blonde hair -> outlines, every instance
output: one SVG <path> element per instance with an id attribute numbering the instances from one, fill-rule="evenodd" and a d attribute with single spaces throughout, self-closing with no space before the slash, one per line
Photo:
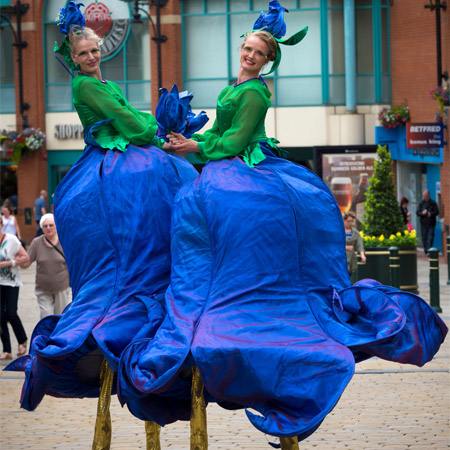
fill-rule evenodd
<path id="1" fill-rule="evenodd" d="M 276 57 L 277 51 L 277 43 L 271 34 L 266 31 L 260 30 L 255 30 L 257 31 L 252 31 L 246 34 L 245 34 L 243 43 L 241 45 L 241 50 L 245 43 L 248 37 L 253 36 L 260 38 L 268 47 L 268 53 L 267 57 L 269 61 L 274 61 Z"/>
<path id="2" fill-rule="evenodd" d="M 96 34 L 95 31 L 90 28 L 86 27 L 82 28 L 76 25 L 75 25 L 70 28 L 68 35 L 68 39 L 70 48 L 72 54 L 75 54 L 75 50 L 76 44 L 82 40 L 92 40 L 96 42 L 99 47 L 103 44 L 103 39 Z"/>

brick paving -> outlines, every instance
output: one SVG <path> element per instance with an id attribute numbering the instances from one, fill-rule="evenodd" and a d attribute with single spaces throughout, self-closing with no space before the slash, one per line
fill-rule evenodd
<path id="1" fill-rule="evenodd" d="M 319 449 L 391 449 L 419 449 L 430 450 L 450 448 L 450 338 L 448 338 L 432 362 L 421 368 L 409 365 L 402 365 L 373 358 L 358 365 L 355 375 L 343 394 L 341 400 L 314 434 L 300 443 L 300 450 Z M 96 410 L 96 399 L 59 399 L 46 396 L 35 412 L 29 412 L 19 408 L 19 399 L 24 374 L 12 372 L 0 372 L 0 450 L 74 450 L 91 448 Z M 243 449 L 256 450 L 270 450 L 267 437 L 251 426 L 243 411 L 227 411 L 213 404 L 207 407 L 208 421 L 209 450 Z M 119 405 L 115 395 L 111 403 L 111 414 L 113 426 L 112 450 L 145 449 L 144 424 Z M 19 312 L 29 337 L 39 317 L 39 311 L 34 294 L 34 265 L 29 269 L 20 273 L 25 284 L 20 291 Z M 179 422 L 161 429 L 161 449 L 189 449 L 189 422 Z M 440 278 L 440 301 L 443 312 L 440 316 L 450 325 L 450 285 L 446 285 L 448 277 L 447 267 L 441 257 Z M 420 255 L 418 265 L 420 295 L 429 302 L 429 281 L 428 261 Z M 12 335 L 13 350 L 17 348 L 17 343 Z"/>

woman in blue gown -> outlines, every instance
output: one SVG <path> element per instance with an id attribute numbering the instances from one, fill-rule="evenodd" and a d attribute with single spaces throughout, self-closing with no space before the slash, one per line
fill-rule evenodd
<path id="1" fill-rule="evenodd" d="M 164 425 L 189 416 L 189 385 L 185 378 L 186 369 L 196 366 L 205 387 L 205 398 L 227 407 L 244 407 L 251 423 L 262 432 L 277 436 L 305 438 L 314 432 L 335 405 L 352 377 L 357 362 L 375 356 L 394 361 L 422 366 L 437 352 L 447 332 L 446 326 L 428 304 L 415 295 L 366 279 L 351 287 L 346 263 L 345 235 L 341 213 L 330 191 L 320 178 L 305 168 L 278 157 L 276 141 L 265 136 L 264 119 L 270 104 L 270 93 L 259 74 L 265 63 L 275 60 L 273 70 L 279 62 L 279 44 L 296 43 L 306 34 L 306 29 L 283 42 L 284 27 L 270 28 L 270 16 L 282 17 L 284 10 L 276 1 L 270 1 L 270 14 L 259 18 L 254 27 L 266 30 L 248 33 L 241 48 L 241 64 L 237 83 L 224 89 L 218 99 L 216 120 L 211 130 L 188 141 L 176 133 L 171 141 L 178 151 L 195 152 L 210 160 L 198 177 L 181 188 L 175 200 L 172 219 L 172 275 L 166 298 L 167 315 L 155 335 L 131 343 L 122 354 L 119 367 L 119 398 L 138 417 Z"/>
<path id="2" fill-rule="evenodd" d="M 116 84 L 101 77 L 100 64 L 100 39 L 89 28 L 71 27 L 65 45 L 70 44 L 70 57 L 79 73 L 73 79 L 74 104 L 84 128 L 86 146 L 82 156 L 58 185 L 54 198 L 55 218 L 70 274 L 73 300 L 61 316 L 50 316 L 40 321 L 33 332 L 30 354 L 15 361 L 6 370 L 24 370 L 26 377 L 20 405 L 27 410 L 34 410 L 45 395 L 60 397 L 98 397 L 101 385 L 100 365 L 104 357 L 111 371 L 117 372 L 120 353 L 133 338 L 152 336 L 164 317 L 164 295 L 170 280 L 170 221 L 175 194 L 184 183 L 195 178 L 197 172 L 184 158 L 162 151 L 169 145 L 156 136 L 158 126 L 153 116 L 134 109 L 127 101 Z M 77 12 L 80 6 L 71 1 L 64 13 Z M 84 25 L 84 17 L 79 12 L 78 19 Z M 113 383 L 111 392 L 117 391 Z"/>

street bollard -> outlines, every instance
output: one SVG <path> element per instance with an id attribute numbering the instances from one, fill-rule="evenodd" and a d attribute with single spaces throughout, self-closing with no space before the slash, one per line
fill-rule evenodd
<path id="1" fill-rule="evenodd" d="M 447 245 L 447 259 L 448 277 L 447 284 L 450 284 L 450 236 L 448 236 L 446 237 Z"/>
<path id="2" fill-rule="evenodd" d="M 398 288 L 400 288 L 400 263 L 399 250 L 398 248 L 394 246 L 389 248 L 390 256 L 389 258 L 390 262 L 390 270 L 391 286 Z"/>
<path id="3" fill-rule="evenodd" d="M 436 312 L 441 313 L 442 311 L 440 304 L 439 279 L 439 250 L 435 247 L 429 249 L 430 273 L 429 277 L 430 283 L 430 305 Z"/>

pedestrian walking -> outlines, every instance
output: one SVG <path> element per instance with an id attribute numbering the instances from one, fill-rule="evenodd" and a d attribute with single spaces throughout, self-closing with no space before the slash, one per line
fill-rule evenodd
<path id="1" fill-rule="evenodd" d="M 28 268 L 35 260 L 37 265 L 35 283 L 35 293 L 39 306 L 41 319 L 49 315 L 57 314 L 61 314 L 69 302 L 70 298 L 70 293 L 69 274 L 63 249 L 59 240 L 53 214 L 49 213 L 43 215 L 40 221 L 40 227 L 43 231 L 44 235 L 34 238 L 28 250 L 29 260 L 27 263 L 21 265 L 22 268 Z"/>
<path id="2" fill-rule="evenodd" d="M 3 221 L 3 225 L 2 229 L 3 233 L 11 234 L 17 237 L 21 242 L 21 234 L 19 225 L 16 218 L 13 214 L 13 211 L 11 207 L 5 204 L 2 208 Z"/>
<path id="3" fill-rule="evenodd" d="M 3 347 L 3 351 L 0 355 L 0 360 L 13 359 L 8 323 L 10 324 L 19 343 L 17 352 L 17 356 L 21 356 L 26 353 L 27 345 L 27 336 L 20 318 L 17 311 L 18 307 L 19 289 L 22 284 L 19 274 L 19 265 L 28 262 L 28 254 L 21 244 L 17 237 L 12 234 L 3 232 L 3 217 L 0 216 L 1 223 L 0 232 L 0 307 L 1 339 Z"/>
<path id="4" fill-rule="evenodd" d="M 47 213 L 47 202 L 48 194 L 46 190 L 41 190 L 40 192 L 40 196 L 35 200 L 34 209 L 35 218 L 37 225 L 37 229 L 35 237 L 42 236 L 43 232 L 40 226 L 40 221 L 43 215 Z"/>
<path id="5" fill-rule="evenodd" d="M 356 252 L 360 254 L 362 261 L 365 263 L 366 259 L 363 242 L 361 236 L 358 231 L 354 226 L 355 217 L 355 213 L 350 211 L 344 213 L 343 218 L 346 237 L 346 241 L 345 245 L 348 269 L 350 277 L 357 269 L 357 257 Z"/>
<path id="6" fill-rule="evenodd" d="M 439 209 L 437 203 L 431 199 L 429 191 L 427 189 L 423 191 L 423 198 L 418 207 L 417 212 L 418 217 L 419 215 L 420 221 L 422 242 L 425 254 L 428 256 L 429 250 L 433 245 L 435 230 L 436 222 L 436 218 L 439 214 Z"/>

